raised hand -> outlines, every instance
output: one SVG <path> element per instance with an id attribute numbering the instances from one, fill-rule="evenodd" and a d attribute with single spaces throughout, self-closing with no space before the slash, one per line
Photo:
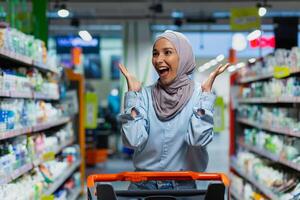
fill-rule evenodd
<path id="1" fill-rule="evenodd" d="M 141 87 L 141 82 L 138 81 L 133 75 L 129 73 L 127 69 L 123 64 L 119 63 L 119 65 L 118 65 L 121 72 L 125 77 L 127 82 L 128 90 L 129 91 L 133 91 L 137 92 L 140 91 Z"/>
<path id="2" fill-rule="evenodd" d="M 210 73 L 209 77 L 207 79 L 201 86 L 203 92 L 210 92 L 212 88 L 212 86 L 216 77 L 225 71 L 230 65 L 228 62 L 227 64 L 223 65 L 224 64 L 219 65 L 214 71 Z"/>

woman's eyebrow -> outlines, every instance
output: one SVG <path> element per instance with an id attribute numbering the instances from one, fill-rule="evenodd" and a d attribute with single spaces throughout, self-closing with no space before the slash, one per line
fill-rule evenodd
<path id="1" fill-rule="evenodd" d="M 174 48 L 170 47 L 166 47 L 166 48 L 161 49 L 163 50 L 174 50 Z M 159 51 L 157 49 L 153 49 L 153 51 Z"/>

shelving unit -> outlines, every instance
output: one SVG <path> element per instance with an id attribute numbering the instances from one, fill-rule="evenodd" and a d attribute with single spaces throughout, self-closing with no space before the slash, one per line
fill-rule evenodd
<path id="1" fill-rule="evenodd" d="M 255 98 L 239 99 L 238 102 L 241 103 L 250 103 L 257 104 L 257 103 L 261 104 L 263 103 L 267 104 L 282 103 L 300 103 L 300 97 L 276 97 L 272 98 Z"/>
<path id="2" fill-rule="evenodd" d="M 67 77 L 69 81 L 73 83 L 77 92 L 79 102 L 79 109 L 78 113 L 76 117 L 77 121 L 77 128 L 76 128 L 79 141 L 80 150 L 80 154 L 82 158 L 85 158 L 86 154 L 85 145 L 85 124 L 84 114 L 85 116 L 84 109 L 84 78 L 83 76 L 79 74 L 75 74 L 72 70 L 66 68 L 65 72 Z M 81 184 L 82 190 L 83 191 L 85 179 L 85 162 L 83 159 L 80 165 L 81 180 Z"/>
<path id="3" fill-rule="evenodd" d="M 44 131 L 70 122 L 74 122 L 74 124 L 79 125 L 75 130 L 75 138 L 61 145 L 49 152 L 44 154 L 50 153 L 55 155 L 60 153 L 64 148 L 75 143 L 80 144 L 81 159 L 75 162 L 66 169 L 63 173 L 43 194 L 47 196 L 51 195 L 73 174 L 80 168 L 82 185 L 80 188 L 75 188 L 70 198 L 74 200 L 83 192 L 84 176 L 84 164 L 83 159 L 85 150 L 84 145 L 84 126 L 82 117 L 83 117 L 83 78 L 81 75 L 75 76 L 74 74 L 72 78 L 76 77 L 76 78 L 80 77 L 80 87 L 78 90 L 80 94 L 78 98 L 80 105 L 79 104 L 80 110 L 78 116 L 66 116 L 32 126 L 28 127 L 24 127 L 17 129 L 2 131 L 0 135 L 0 141 L 3 141 L 12 138 L 27 134 L 33 134 L 36 132 Z M 45 73 L 51 73 L 56 76 L 60 73 L 57 69 L 52 69 L 42 63 L 38 63 L 26 56 L 16 54 L 0 48 L 0 61 L 6 64 L 7 67 L 12 66 L 19 66 L 31 68 L 35 68 Z M 36 92 L 28 92 L 4 91 L 0 91 L 0 98 L 17 98 L 39 100 L 45 100 L 50 101 L 55 100 L 59 100 L 59 96 L 48 94 L 44 94 Z M 6 177 L 0 179 L 0 185 L 9 183 L 32 170 L 36 166 L 44 162 L 43 154 L 39 159 L 26 164 L 13 172 Z M 76 132 L 79 127 L 80 133 Z"/>
<path id="4" fill-rule="evenodd" d="M 0 49 L 0 60 L 13 63 L 16 63 L 22 66 L 29 67 L 33 67 L 45 72 L 51 72 L 56 74 L 60 73 L 56 70 L 58 69 L 52 69 L 48 68 L 48 66 L 42 63 L 39 63 L 35 61 L 29 57 L 22 55 L 14 53 L 4 49 Z"/>
<path id="5" fill-rule="evenodd" d="M 55 181 L 50 187 L 50 188 L 47 189 L 45 193 L 44 191 L 44 195 L 50 195 L 56 191 L 70 176 L 74 173 L 76 169 L 80 166 L 81 160 L 80 160 L 78 161 L 77 161 L 67 168 L 67 170 L 65 170 L 63 174 L 56 180 Z"/>
<path id="6" fill-rule="evenodd" d="M 300 171 L 300 164 L 294 163 L 283 158 L 279 156 L 273 154 L 263 149 L 249 145 L 246 144 L 242 142 L 239 142 L 239 146 L 240 146 L 256 154 L 264 157 L 268 159 L 281 164 L 287 167 L 291 168 L 295 170 Z"/>
<path id="7" fill-rule="evenodd" d="M 242 78 L 236 81 L 240 84 L 244 84 L 253 82 L 260 81 L 268 79 L 273 78 L 274 74 L 273 72 L 268 72 L 268 73 L 260 75 L 249 77 Z M 290 75 L 294 75 L 300 73 L 300 72 L 299 68 L 293 67 L 295 68 L 291 68 L 290 73 Z"/>
<path id="8" fill-rule="evenodd" d="M 8 139 L 9 138 L 16 137 L 21 135 L 30 133 L 34 132 L 43 131 L 56 126 L 62 125 L 70 121 L 71 119 L 71 117 L 63 117 L 59 119 L 56 119 L 58 120 L 43 123 L 30 127 L 24 127 L 20 129 L 11 130 L 5 131 L 1 133 L 0 140 Z"/>
<path id="9" fill-rule="evenodd" d="M 9 183 L 14 180 L 33 169 L 36 166 L 44 162 L 42 157 L 41 159 L 31 162 L 33 163 L 28 163 L 24 165 L 5 178 L 0 180 L 0 185 Z M 53 152 L 55 155 L 59 153 L 66 147 L 74 143 L 74 140 L 72 140 L 64 144 L 63 144 L 54 150 Z M 45 153 L 46 154 L 49 152 Z"/>
<path id="10" fill-rule="evenodd" d="M 15 98 L 32 99 L 50 100 L 58 100 L 59 98 L 59 96 L 49 95 L 49 94 L 47 95 L 39 93 L 31 92 L 27 92 L 5 91 L 1 91 L 0 93 L 0 97 L 8 97 Z"/>
<path id="11" fill-rule="evenodd" d="M 238 167 L 234 158 L 232 158 L 231 161 L 231 166 L 230 164 L 231 169 L 235 171 L 240 177 L 244 178 L 247 182 L 251 183 L 251 184 L 262 192 L 269 198 L 273 200 L 279 200 L 279 197 L 275 194 L 263 184 L 258 182 L 256 179 L 248 175 L 242 170 Z"/>
<path id="12" fill-rule="evenodd" d="M 33 168 L 33 164 L 32 163 L 28 163 L 24 165 L 18 169 L 16 169 L 16 170 L 6 177 L 0 180 L 0 185 L 9 183 L 10 182 L 16 179 L 22 175 L 28 172 Z"/>
<path id="13" fill-rule="evenodd" d="M 244 124 L 260 129 L 276 133 L 289 136 L 298 137 L 300 138 L 300 131 L 295 131 L 287 128 L 283 128 L 269 125 L 267 125 L 263 123 L 254 122 L 250 120 L 247 119 L 237 118 L 237 122 Z"/>
<path id="14" fill-rule="evenodd" d="M 297 108 L 300 101 L 300 97 L 293 97 L 285 96 L 287 97 L 266 98 L 268 97 L 254 98 L 238 98 L 236 102 L 231 101 L 229 106 L 230 110 L 230 154 L 231 158 L 230 171 L 243 179 L 267 197 L 273 200 L 280 199 L 279 194 L 274 193 L 272 190 L 255 178 L 245 172 L 241 167 L 237 165 L 236 154 L 238 149 L 243 149 L 267 160 L 271 163 L 278 164 L 275 166 L 282 166 L 282 170 L 289 170 L 296 174 L 300 172 L 300 164 L 294 163 L 286 159 L 280 154 L 276 155 L 266 150 L 254 145 L 246 144 L 242 138 L 244 129 L 249 127 L 261 130 L 268 131 L 268 134 L 281 135 L 285 138 L 289 137 L 300 138 L 300 130 L 294 129 L 291 127 L 283 127 L 278 124 L 270 124 L 265 121 L 254 121 L 250 119 L 237 117 L 237 108 L 241 105 L 261 105 L 270 107 L 281 106 L 285 107 L 296 106 Z M 242 86 L 258 81 L 265 81 L 273 78 L 273 72 L 269 72 L 269 73 L 253 77 L 248 77 L 240 79 L 238 73 L 233 73 L 230 78 L 230 82 L 231 88 L 233 88 L 231 96 L 237 96 L 233 93 L 237 91 L 235 87 Z M 297 76 L 300 72 L 300 68 L 292 68 L 290 71 L 290 76 Z M 231 194 L 234 198 L 243 200 L 232 190 L 231 189 Z"/>

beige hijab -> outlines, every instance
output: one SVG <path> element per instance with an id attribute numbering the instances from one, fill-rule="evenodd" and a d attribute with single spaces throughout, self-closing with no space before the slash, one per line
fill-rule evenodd
<path id="1" fill-rule="evenodd" d="M 181 33 L 173 31 L 167 30 L 156 38 L 155 42 L 161 38 L 165 38 L 171 42 L 174 45 L 178 55 L 179 55 L 179 64 L 176 78 L 170 85 L 166 86 L 162 85 L 159 78 L 152 90 L 152 96 L 153 104 L 156 114 L 160 120 L 165 121 L 173 118 L 182 110 L 189 100 L 193 93 L 194 87 L 194 82 L 190 79 L 189 75 L 193 73 L 195 66 L 195 58 L 192 49 L 191 45 L 186 37 Z"/>

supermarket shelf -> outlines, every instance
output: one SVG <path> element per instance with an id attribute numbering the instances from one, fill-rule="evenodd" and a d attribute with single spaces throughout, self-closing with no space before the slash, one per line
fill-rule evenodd
<path id="1" fill-rule="evenodd" d="M 42 123 L 33 127 L 33 132 L 36 132 L 44 130 L 57 126 L 64 124 L 70 121 L 70 117 L 64 117 L 60 119 L 52 122 L 48 122 Z"/>
<path id="2" fill-rule="evenodd" d="M 263 97 L 261 98 L 242 98 L 237 101 L 240 103 L 266 103 L 270 104 L 275 103 L 300 103 L 300 97 L 281 97 L 267 98 Z"/>
<path id="3" fill-rule="evenodd" d="M 272 73 L 269 73 L 262 75 L 250 77 L 242 78 L 237 82 L 241 84 L 249 83 L 253 82 L 267 79 L 275 77 L 274 76 L 273 71 Z M 290 76 L 291 75 L 295 74 L 300 73 L 300 69 L 298 68 L 291 68 L 290 72 Z"/>
<path id="4" fill-rule="evenodd" d="M 0 91 L 0 97 L 4 97 L 19 98 L 25 98 L 34 99 L 51 100 L 58 100 L 59 98 L 59 96 L 54 96 L 38 93 L 27 92 L 13 91 Z"/>
<path id="5" fill-rule="evenodd" d="M 66 143 L 59 146 L 55 149 L 52 151 L 47 152 L 43 154 L 44 155 L 48 153 L 52 153 L 51 154 L 53 153 L 55 155 L 59 153 L 65 148 L 73 144 L 76 141 L 73 139 L 71 139 L 71 141 Z M 42 155 L 42 158 L 40 158 L 33 162 L 33 165 L 36 166 L 37 166 L 42 163 L 46 161 L 44 159 Z"/>
<path id="6" fill-rule="evenodd" d="M 9 97 L 18 98 L 32 98 L 33 96 L 32 97 L 32 92 L 27 92 L 13 91 L 9 91 Z"/>
<path id="7" fill-rule="evenodd" d="M 76 169 L 80 166 L 81 160 L 79 160 L 66 169 L 61 176 L 56 180 L 55 181 L 50 187 L 44 194 L 45 195 L 50 195 L 56 191 L 69 177 L 73 174 Z"/>
<path id="8" fill-rule="evenodd" d="M 32 127 L 25 127 L 21 129 L 12 130 L 8 130 L 2 133 L 1 132 L 0 140 L 2 140 L 14 137 L 28 133 L 32 132 Z"/>
<path id="9" fill-rule="evenodd" d="M 70 200 L 76 200 L 79 196 L 81 192 L 81 187 L 77 187 L 79 188 L 74 189 L 70 192 L 73 194 L 69 197 L 67 198 Z"/>
<path id="10" fill-rule="evenodd" d="M 269 73 L 267 74 L 266 74 L 258 76 L 249 77 L 243 78 L 238 81 L 238 83 L 242 84 L 249 83 L 256 81 L 268 79 L 273 77 L 273 73 Z"/>
<path id="11" fill-rule="evenodd" d="M 50 72 L 58 74 L 58 71 L 55 69 L 51 69 L 49 68 L 44 64 L 36 62 L 31 58 L 26 56 L 22 55 L 12 52 L 9 51 L 4 49 L 0 49 L 0 58 L 7 60 L 9 60 L 15 63 L 16 63 L 27 66 L 31 66 L 39 69 L 43 71 Z"/>
<path id="12" fill-rule="evenodd" d="M 50 95 L 39 93 L 33 93 L 33 98 L 35 99 L 50 100 L 58 100 L 59 99 L 59 95 L 57 96 Z"/>
<path id="13" fill-rule="evenodd" d="M 32 127 L 25 127 L 21 129 L 11 130 L 5 131 L 1 133 L 0 140 L 2 140 L 14 137 L 25 134 L 27 133 L 40 131 L 48 129 L 52 127 L 58 126 L 67 123 L 71 118 L 69 117 L 64 117 L 60 119 L 55 121 L 51 122 L 42 123 Z"/>
<path id="14" fill-rule="evenodd" d="M 0 185 L 5 184 L 7 184 L 16 179 L 22 175 L 30 171 L 35 166 L 42 163 L 43 161 L 44 160 L 39 160 L 32 163 L 29 163 L 24 165 L 18 169 L 15 170 L 11 175 L 6 177 L 2 179 L 0 179 Z M 64 148 L 74 143 L 74 140 L 71 140 L 73 141 L 67 143 L 60 146 L 55 150 L 53 151 L 55 155 L 62 151 Z"/>
<path id="15" fill-rule="evenodd" d="M 300 139 L 300 131 L 294 131 L 290 129 L 286 128 L 276 127 L 263 124 L 265 123 L 260 123 L 249 120 L 247 119 L 239 118 L 238 117 L 237 122 L 252 126 L 257 128 L 272 132 L 280 134 L 285 135 L 296 137 L 299 137 Z"/>
<path id="16" fill-rule="evenodd" d="M 250 145 L 248 145 L 242 142 L 239 142 L 239 145 L 250 151 L 255 153 L 259 155 L 269 159 L 275 162 L 277 162 L 281 164 L 291 168 L 300 172 L 300 164 L 294 163 L 285 159 L 275 155 L 263 149 L 257 148 L 259 147 L 254 147 Z"/>
<path id="17" fill-rule="evenodd" d="M 0 94 L 0 96 L 3 97 L 9 97 L 10 95 L 8 91 L 2 91 L 1 89 Z"/>
<path id="18" fill-rule="evenodd" d="M 16 179 L 22 175 L 26 173 L 32 169 L 33 167 L 32 163 L 28 163 L 17 169 L 8 176 L 0 180 L 0 185 L 7 184 Z"/>
<path id="19" fill-rule="evenodd" d="M 32 61 L 34 62 L 32 63 L 34 67 L 35 66 L 37 68 L 42 69 L 40 70 L 50 71 L 50 72 L 58 74 L 59 72 L 55 69 L 50 69 L 46 64 L 37 62 L 36 61 Z"/>
<path id="20" fill-rule="evenodd" d="M 265 185 L 260 183 L 255 179 L 253 177 L 249 176 L 238 167 L 236 163 L 234 158 L 231 158 L 231 164 L 230 164 L 233 169 L 242 177 L 249 182 L 264 194 L 269 198 L 273 200 L 279 200 L 279 197 L 273 193 L 270 189 L 266 188 L 266 186 Z"/>
<path id="21" fill-rule="evenodd" d="M 1 49 L 0 50 L 0 57 L 2 58 L 16 62 L 20 64 L 27 65 L 27 66 L 32 65 L 33 61 L 32 59 L 26 56 L 20 55 L 13 52 L 7 51 L 9 50 Z"/>

